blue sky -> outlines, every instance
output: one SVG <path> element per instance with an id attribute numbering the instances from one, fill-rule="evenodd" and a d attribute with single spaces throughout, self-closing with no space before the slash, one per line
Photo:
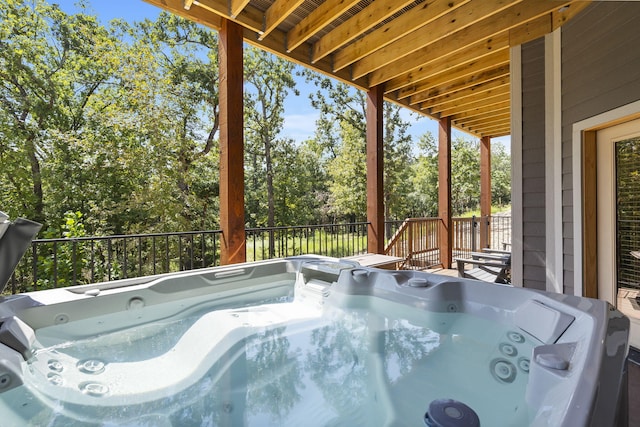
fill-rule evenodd
<path id="1" fill-rule="evenodd" d="M 303 78 L 297 77 L 297 88 L 300 92 L 299 97 L 291 94 L 287 97 L 285 105 L 285 123 L 282 136 L 292 138 L 299 141 L 312 137 L 315 129 L 315 121 L 318 117 L 317 111 L 311 107 L 308 95 L 316 90 L 315 86 L 306 83 Z M 142 20 L 146 18 L 155 19 L 162 10 L 141 0 L 89 0 L 90 8 L 104 24 L 113 19 L 120 18 L 130 22 Z M 430 131 L 437 137 L 437 121 L 423 117 L 418 118 L 407 109 L 403 109 L 403 118 L 411 123 L 411 133 L 415 141 L 425 132 Z M 67 12 L 74 12 L 76 0 L 49 0 L 50 2 L 59 4 L 61 8 Z M 494 142 L 501 142 L 510 150 L 510 137 L 493 139 Z M 460 134 L 469 139 L 469 135 L 454 130 L 454 138 Z"/>

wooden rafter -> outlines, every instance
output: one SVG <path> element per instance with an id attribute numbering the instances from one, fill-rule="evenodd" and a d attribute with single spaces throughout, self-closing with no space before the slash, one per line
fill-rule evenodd
<path id="1" fill-rule="evenodd" d="M 234 18 L 234 21 L 238 23 L 243 27 L 248 28 L 257 33 L 262 30 L 262 14 L 256 7 L 248 6 L 244 8 L 243 13 L 242 13 Z M 194 0 L 190 9 L 189 12 L 199 9 L 204 9 L 216 14 L 221 18 L 229 18 L 229 11 L 228 2 L 225 0 Z M 144 0 L 156 4 L 156 2 L 161 3 L 163 8 L 168 9 L 167 5 L 174 2 L 171 0 Z"/>
<path id="2" fill-rule="evenodd" d="M 439 103 L 429 102 L 428 104 L 432 113 L 441 113 L 439 112 L 452 109 L 465 108 L 470 105 L 491 100 L 498 97 L 508 99 L 510 94 L 510 90 L 509 86 L 500 86 L 502 87 L 483 91 L 467 97 L 454 99 Z"/>
<path id="3" fill-rule="evenodd" d="M 510 124 L 509 77 L 509 48 L 544 36 L 579 14 L 590 2 L 579 0 L 428 0 L 316 0 L 155 0 L 144 0 L 174 13 L 218 30 L 224 18 L 242 26 L 243 41 L 367 91 L 373 87 L 383 87 L 385 99 L 419 113 L 439 119 L 447 115 L 455 126 L 479 136 L 495 136 L 509 131 Z"/>
<path id="4" fill-rule="evenodd" d="M 485 110 L 480 109 L 476 111 L 464 113 L 460 113 L 453 116 L 453 121 L 457 123 L 465 122 L 465 124 L 467 120 L 475 120 L 479 118 L 482 119 L 487 119 L 495 114 L 502 114 L 506 112 L 509 113 L 510 104 L 508 103 L 500 107 L 495 107 L 491 109 Z"/>
<path id="5" fill-rule="evenodd" d="M 434 74 L 424 73 L 425 78 L 413 85 L 405 88 L 400 89 L 397 93 L 398 98 L 403 98 L 408 96 L 412 96 L 412 103 L 423 102 L 431 98 L 447 93 L 455 92 L 481 82 L 490 80 L 508 75 L 509 52 L 506 50 L 501 50 L 491 55 L 483 57 L 478 60 L 471 63 L 463 64 Z"/>
<path id="6" fill-rule="evenodd" d="M 480 93 L 484 93 L 491 90 L 505 87 L 509 90 L 510 86 L 509 85 L 510 81 L 509 76 L 502 77 L 478 83 L 470 87 L 455 91 L 447 92 L 445 94 L 433 97 L 427 100 L 434 105 L 438 105 L 453 100 L 462 100 L 473 96 Z"/>
<path id="7" fill-rule="evenodd" d="M 507 121 L 504 122 L 475 128 L 471 127 L 470 126 L 470 130 L 474 131 L 474 132 L 486 135 L 496 131 L 500 131 L 504 129 L 508 129 L 510 127 L 510 123 Z"/>
<path id="8" fill-rule="evenodd" d="M 431 0 L 420 4 L 409 10 L 409 11 L 390 23 L 386 24 L 360 39 L 337 52 L 334 58 L 335 70 L 339 70 L 387 45 L 401 38 L 408 32 L 422 27 L 449 12 L 469 2 L 469 0 L 464 1 L 458 0 Z"/>
<path id="9" fill-rule="evenodd" d="M 492 112 L 488 117 L 478 117 L 478 116 L 465 119 L 464 122 L 468 127 L 474 127 L 476 124 L 481 123 L 488 124 L 492 124 L 496 122 L 501 122 L 501 121 L 510 119 L 510 111 L 506 108 L 502 114 Z M 458 120 L 454 118 L 454 123 L 458 123 Z"/>
<path id="10" fill-rule="evenodd" d="M 495 105 L 501 105 L 505 102 L 509 102 L 509 96 L 500 95 L 500 96 L 492 97 L 488 99 L 475 102 L 470 104 L 466 104 L 461 106 L 455 106 L 450 108 L 446 110 L 439 111 L 439 116 L 444 117 L 453 116 L 464 112 L 473 111 L 479 108 L 492 107 Z"/>
<path id="11" fill-rule="evenodd" d="M 250 0 L 230 0 L 230 16 L 233 18 L 237 17 L 248 4 L 249 4 Z"/>
<path id="12" fill-rule="evenodd" d="M 388 92 L 400 89 L 404 87 L 416 84 L 432 75 L 450 70 L 468 63 L 477 61 L 485 56 L 493 54 L 502 50 L 509 50 L 508 33 L 505 32 L 489 40 L 481 40 L 453 53 L 447 53 L 446 43 L 438 43 L 431 46 L 431 50 L 437 47 L 443 54 L 423 57 L 414 60 L 418 55 L 413 55 L 405 61 L 392 64 L 375 71 L 369 75 L 370 81 L 386 81 L 385 87 Z M 409 64 L 406 68 L 402 66 Z M 420 65 L 414 67 L 416 63 Z"/>
<path id="13" fill-rule="evenodd" d="M 480 2 L 468 2 L 457 9 L 437 18 L 430 24 L 424 25 L 414 31 L 405 33 L 402 37 L 356 62 L 353 66 L 353 72 L 354 78 L 361 77 L 383 66 L 399 60 L 426 46 L 430 45 L 448 36 L 452 36 L 463 29 L 470 27 L 476 23 L 480 24 L 490 21 L 489 17 L 502 11 L 512 4 L 516 3 L 520 0 L 484 0 Z M 494 33 L 496 29 L 489 29 L 489 35 L 486 30 L 477 34 L 475 40 L 484 38 Z M 476 25 L 472 31 L 481 31 L 482 25 Z"/>
<path id="14" fill-rule="evenodd" d="M 267 36 L 298 7 L 305 1 L 303 0 L 276 0 L 267 10 L 265 14 L 265 28 L 259 36 L 259 40 L 263 40 Z"/>
<path id="15" fill-rule="evenodd" d="M 343 23 L 321 38 L 313 45 L 312 64 L 333 52 L 337 49 L 353 40 L 400 10 L 414 2 L 414 0 L 403 0 L 399 1 L 385 0 L 380 0 L 372 3 Z"/>
<path id="16" fill-rule="evenodd" d="M 327 0 L 306 17 L 298 24 L 288 32 L 287 45 L 287 51 L 291 52 L 315 34 L 319 30 L 323 28 L 327 25 L 359 2 L 359 0 Z"/>

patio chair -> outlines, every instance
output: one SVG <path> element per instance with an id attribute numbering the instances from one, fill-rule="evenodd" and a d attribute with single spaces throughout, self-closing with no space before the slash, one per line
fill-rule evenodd
<path id="1" fill-rule="evenodd" d="M 486 250 L 483 252 L 471 252 L 471 258 L 454 258 L 457 264 L 458 272 L 459 277 L 472 279 L 489 282 L 506 284 L 510 284 L 510 271 L 511 253 L 506 251 L 494 250 Z M 467 264 L 472 264 L 472 268 L 466 269 Z"/>

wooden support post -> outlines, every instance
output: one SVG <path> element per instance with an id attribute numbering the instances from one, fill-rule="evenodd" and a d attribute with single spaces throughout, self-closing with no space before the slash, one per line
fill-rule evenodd
<path id="1" fill-rule="evenodd" d="M 481 138 L 480 153 L 480 168 L 481 172 L 480 195 L 481 224 L 480 229 L 480 247 L 485 248 L 490 247 L 490 227 L 491 205 L 492 201 L 491 194 L 491 145 L 489 136 Z"/>
<path id="2" fill-rule="evenodd" d="M 383 181 L 384 154 L 383 137 L 383 101 L 384 89 L 381 84 L 370 89 L 367 93 L 366 122 L 366 137 L 367 197 L 367 219 L 369 223 L 367 235 L 368 241 L 368 253 L 384 254 L 384 204 Z"/>
<path id="3" fill-rule="evenodd" d="M 583 190 L 583 216 L 582 220 L 583 238 L 583 296 L 591 298 L 598 298 L 598 275 L 597 220 L 597 135 L 596 131 L 585 131 L 583 134 L 582 160 L 583 164 L 582 176 Z"/>
<path id="4" fill-rule="evenodd" d="M 244 143 L 243 126 L 243 30 L 241 26 L 229 20 L 223 19 L 219 34 L 219 74 L 220 78 L 219 91 L 220 149 L 220 224 L 222 232 L 221 251 L 221 261 L 222 265 L 246 262 L 246 245 L 244 207 L 244 186 L 243 147 Z"/>
<path id="5" fill-rule="evenodd" d="M 438 187 L 438 204 L 439 216 L 441 220 L 440 233 L 440 260 L 444 268 L 449 269 L 452 265 L 452 254 L 453 232 L 451 210 L 451 117 L 446 117 L 439 120 L 438 157 L 439 182 Z"/>

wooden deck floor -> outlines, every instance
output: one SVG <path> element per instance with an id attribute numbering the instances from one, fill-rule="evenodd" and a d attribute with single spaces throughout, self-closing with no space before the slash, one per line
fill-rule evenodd
<path id="1" fill-rule="evenodd" d="M 458 277 L 458 271 L 455 269 L 448 269 L 439 268 L 435 269 L 430 269 L 424 270 L 425 272 L 443 275 L 451 277 Z"/>

